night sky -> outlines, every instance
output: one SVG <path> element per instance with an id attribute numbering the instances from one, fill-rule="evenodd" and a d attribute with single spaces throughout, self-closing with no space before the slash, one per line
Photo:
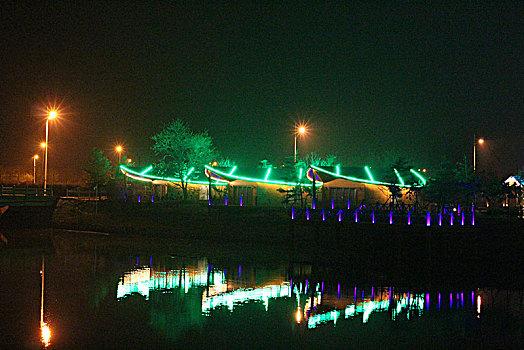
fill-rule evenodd
<path id="1" fill-rule="evenodd" d="M 189 1 L 159 5 L 145 2 L 92 1 L 85 5 L 51 1 L 39 6 L 3 1 L 1 9 L 0 166 L 32 168 L 31 158 L 45 134 L 45 121 L 42 115 L 47 105 L 59 105 L 62 116 L 50 129 L 50 166 L 61 171 L 80 172 L 91 149 L 96 146 L 114 157 L 113 147 L 122 142 L 128 156 L 143 163 L 150 161 L 151 136 L 161 130 L 163 124 L 174 118 L 182 118 L 196 131 L 207 129 L 220 153 L 244 166 L 256 165 L 263 158 L 276 166 L 293 153 L 293 124 L 306 120 L 312 131 L 299 142 L 299 151 L 338 155 L 344 165 L 380 165 L 402 155 L 421 167 L 432 167 L 444 156 L 456 161 L 466 154 L 470 163 L 474 133 L 488 141 L 479 152 L 479 164 L 485 167 L 495 164 L 513 170 L 524 163 L 523 24 L 524 4 L 520 1 L 487 5 L 474 2 L 422 7 L 416 2 L 397 7 L 381 4 L 326 5 L 276 4 L 211 5 Z"/>

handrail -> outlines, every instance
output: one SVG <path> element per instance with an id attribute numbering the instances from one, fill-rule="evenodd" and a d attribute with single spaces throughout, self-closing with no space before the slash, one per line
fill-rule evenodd
<path id="1" fill-rule="evenodd" d="M 27 187 L 5 186 L 0 186 L 0 196 L 21 197 L 29 197 L 42 196 L 46 195 L 49 196 L 53 196 L 53 192 L 52 188 L 45 189 L 41 188 L 31 187 Z"/>

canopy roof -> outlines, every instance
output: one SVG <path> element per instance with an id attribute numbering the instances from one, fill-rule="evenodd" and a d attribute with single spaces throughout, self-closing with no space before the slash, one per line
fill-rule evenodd
<path id="1" fill-rule="evenodd" d="M 242 181 L 262 183 L 289 186 L 295 186 L 299 185 L 307 187 L 312 186 L 312 180 L 307 178 L 305 170 L 292 168 L 277 168 L 269 167 L 265 168 L 241 167 L 213 167 L 206 165 L 205 167 L 206 175 L 217 181 L 226 181 L 230 182 L 237 181 Z M 318 186 L 322 186 L 322 182 L 315 185 Z"/>
<path id="2" fill-rule="evenodd" d="M 136 167 L 130 168 L 120 164 L 120 171 L 127 176 L 136 180 L 150 182 L 181 182 L 180 178 L 161 176 L 156 175 L 152 172 L 154 171 L 153 166 L 143 167 Z M 209 181 L 208 177 L 201 171 L 195 171 L 195 168 L 190 168 L 188 172 L 185 177 L 186 183 L 208 185 Z M 227 183 L 222 181 L 212 181 L 211 184 L 216 185 L 227 185 Z"/>

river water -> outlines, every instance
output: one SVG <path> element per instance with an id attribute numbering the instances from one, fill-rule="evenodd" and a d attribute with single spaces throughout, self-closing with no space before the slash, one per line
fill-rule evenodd
<path id="1" fill-rule="evenodd" d="M 189 243 L 158 246 L 150 243 L 114 244 L 109 236 L 64 232 L 55 236 L 54 249 L 5 249 L 0 252 L 0 295 L 1 321 L 0 340 L 5 348 L 54 348 L 61 349 L 84 348 L 185 348 L 338 348 L 522 348 L 524 290 L 505 286 L 453 283 L 438 285 L 418 281 L 387 284 L 388 276 L 376 276 L 362 271 L 366 278 L 345 274 L 343 267 L 316 261 L 294 261 L 293 255 L 288 256 L 233 254 L 204 251 L 200 252 Z"/>

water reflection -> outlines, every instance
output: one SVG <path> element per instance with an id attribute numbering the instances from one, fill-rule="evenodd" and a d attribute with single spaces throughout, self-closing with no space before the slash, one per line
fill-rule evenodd
<path id="1" fill-rule="evenodd" d="M 302 267 L 301 280 L 291 278 L 288 270 L 284 268 L 265 275 L 265 279 L 255 278 L 248 272 L 242 282 L 241 265 L 238 266 L 238 275 L 226 275 L 226 269 L 214 268 L 206 258 L 199 259 L 195 265 L 163 270 L 153 266 L 151 257 L 150 265 L 133 268 L 121 276 L 117 288 L 117 299 L 121 300 L 135 294 L 143 295 L 147 301 L 152 293 L 170 294 L 179 291 L 188 295 L 192 291 L 201 296 L 199 312 L 201 317 L 213 317 L 213 310 L 227 310 L 231 312 L 238 308 L 255 302 L 263 305 L 262 311 L 267 312 L 272 301 L 279 299 L 295 305 L 294 322 L 307 325 L 308 330 L 332 323 L 335 327 L 343 319 L 359 319 L 363 325 L 368 323 L 372 314 L 387 313 L 391 321 L 395 321 L 400 317 L 407 320 L 413 317 L 421 317 L 432 308 L 439 311 L 442 307 L 442 293 L 416 292 L 389 287 L 358 288 L 358 286 L 342 287 L 340 283 L 336 283 L 336 287 L 326 291 L 324 280 L 312 284 L 308 279 L 304 279 L 304 271 L 311 271 L 311 266 Z M 449 310 L 464 308 L 464 291 L 449 293 Z M 475 315 L 480 316 L 482 298 L 471 290 L 471 304 L 465 307 L 477 310 Z"/>
<path id="2" fill-rule="evenodd" d="M 51 331 L 49 325 L 44 320 L 44 306 L 45 284 L 45 256 L 42 256 L 41 272 L 41 294 L 40 317 L 40 321 L 41 341 L 44 347 L 49 347 L 50 343 L 51 335 Z"/>

